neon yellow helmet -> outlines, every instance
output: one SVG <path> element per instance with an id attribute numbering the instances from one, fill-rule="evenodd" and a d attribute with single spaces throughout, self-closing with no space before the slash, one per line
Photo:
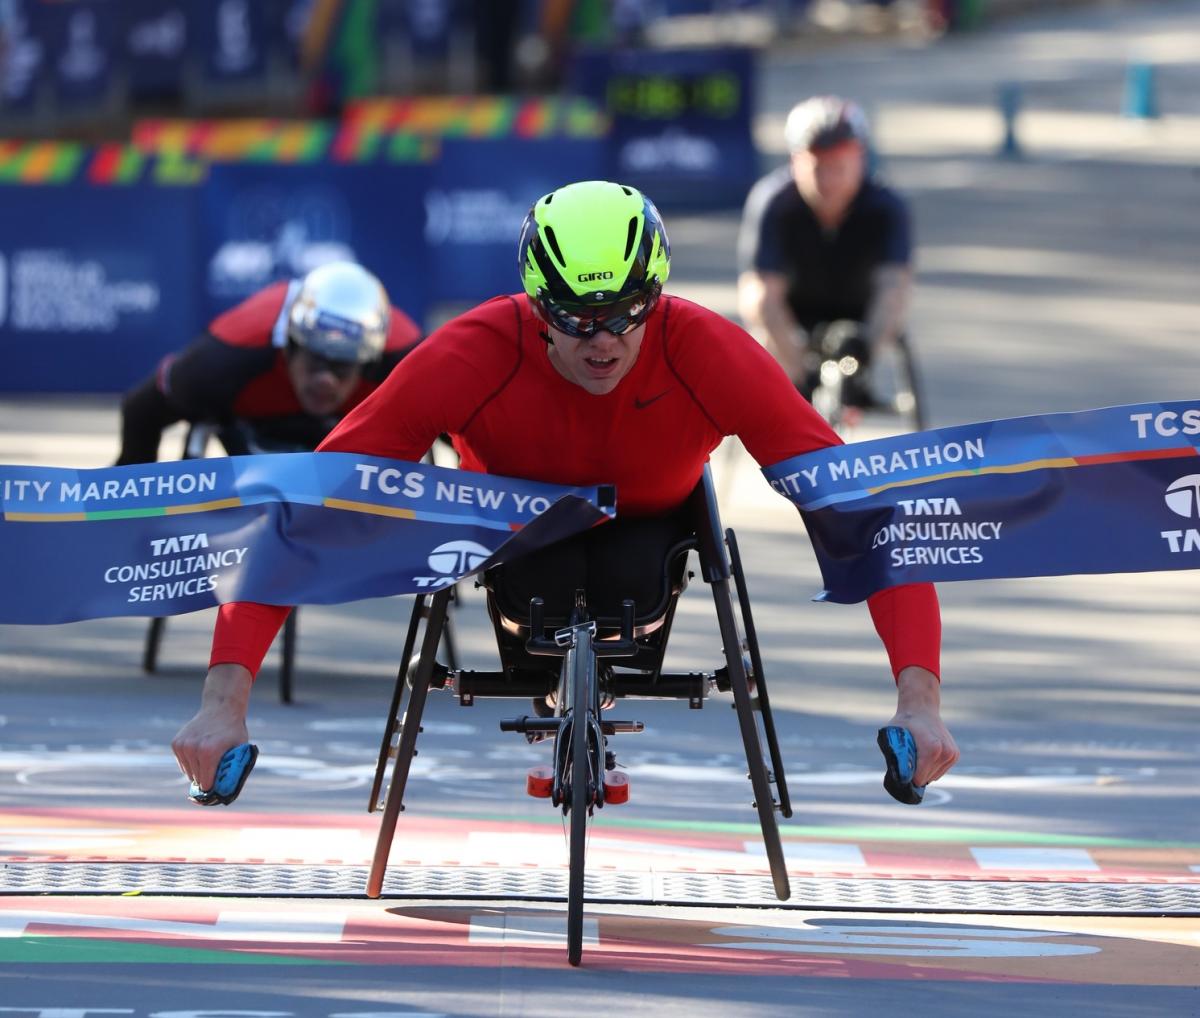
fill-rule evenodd
<path id="1" fill-rule="evenodd" d="M 669 274 L 670 246 L 661 217 L 651 201 L 634 188 L 607 181 L 584 181 L 564 186 L 540 198 L 531 208 L 522 227 L 518 255 L 523 286 L 542 320 L 568 335 L 586 338 L 601 330 L 621 335 L 639 326 L 654 308 Z"/>

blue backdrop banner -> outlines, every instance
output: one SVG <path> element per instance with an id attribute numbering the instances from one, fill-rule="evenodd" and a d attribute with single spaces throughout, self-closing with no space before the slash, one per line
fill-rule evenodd
<path id="1" fill-rule="evenodd" d="M 54 186 L 0 186 L 0 220 L 5 224 L 0 247 L 0 391 L 121 391 L 146 376 L 163 353 L 186 344 L 202 328 L 194 297 L 196 269 L 192 241 L 197 200 L 195 187 L 161 187 L 148 182 L 106 188 L 79 181 Z"/>
<path id="2" fill-rule="evenodd" d="M 772 485 L 799 507 L 811 536 L 826 588 L 817 598 L 851 604 L 887 587 L 914 582 L 1189 569 L 1200 567 L 1200 402 L 1171 402 L 994 421 L 829 448 L 793 458 L 763 471 Z"/>
<path id="3" fill-rule="evenodd" d="M 200 299 L 203 323 L 274 281 L 301 277 L 319 265 L 332 260 L 359 261 L 381 279 L 393 304 L 421 323 L 429 300 L 428 268 L 422 240 L 423 204 L 429 169 L 422 165 L 381 163 L 341 164 L 322 162 L 286 165 L 242 163 L 214 164 L 200 196 L 199 267 L 204 282 Z"/>
<path id="4" fill-rule="evenodd" d="M 746 48 L 658 50 L 620 49 L 581 53 L 572 60 L 572 87 L 576 93 L 599 102 L 613 118 L 606 177 L 640 188 L 663 210 L 702 208 L 740 208 L 759 173 L 759 160 L 752 133 L 754 54 Z"/>
<path id="5" fill-rule="evenodd" d="M 0 623 L 47 624 L 102 617 L 180 614 L 239 599 L 274 604 L 328 604 L 398 594 L 435 591 L 467 575 L 583 530 L 614 514 L 615 492 L 609 487 L 572 488 L 345 453 L 302 453 L 185 461 L 91 470 L 0 466 L 0 558 L 6 569 L 0 591 Z"/>
<path id="6" fill-rule="evenodd" d="M 446 139 L 425 194 L 424 238 L 432 275 L 431 286 L 435 301 L 476 302 L 521 289 L 517 263 L 517 244 L 523 219 L 536 199 L 571 180 L 599 177 L 604 173 L 606 142 L 603 138 L 539 138 L 506 137 L 491 139 Z"/>

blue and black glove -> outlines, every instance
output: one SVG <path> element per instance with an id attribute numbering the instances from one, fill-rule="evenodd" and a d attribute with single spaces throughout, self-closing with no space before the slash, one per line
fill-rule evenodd
<path id="1" fill-rule="evenodd" d="M 257 759 L 258 747 L 247 742 L 225 752 L 218 764 L 212 787 L 207 790 L 202 790 L 196 781 L 192 781 L 188 795 L 189 799 L 197 805 L 207 806 L 219 804 L 228 805 L 236 800 Z"/>
<path id="2" fill-rule="evenodd" d="M 893 798 L 904 804 L 921 804 L 926 786 L 912 783 L 917 769 L 918 752 L 915 742 L 907 729 L 899 726 L 888 726 L 878 730 L 877 743 L 886 760 L 886 772 L 883 782 L 884 787 Z"/>

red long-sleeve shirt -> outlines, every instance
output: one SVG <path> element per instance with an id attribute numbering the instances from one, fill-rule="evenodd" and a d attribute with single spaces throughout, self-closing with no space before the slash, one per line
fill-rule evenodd
<path id="1" fill-rule="evenodd" d="M 718 315 L 679 297 L 664 296 L 648 320 L 636 363 L 610 393 L 595 396 L 562 376 L 550 361 L 541 323 L 524 295 L 497 297 L 447 323 L 403 360 L 379 388 L 344 419 L 318 448 L 417 461 L 440 433 L 452 435 L 463 469 L 567 485 L 616 484 L 619 515 L 655 515 L 680 506 L 698 481 L 709 454 L 726 435 L 737 435 L 754 458 L 764 467 L 841 441 L 797 391 L 768 353 L 744 331 Z M 934 587 L 924 584 L 891 588 L 872 596 L 867 603 L 895 674 L 910 664 L 939 672 L 940 616 Z M 235 662 L 256 672 L 288 609 L 247 603 L 223 605 L 217 620 L 211 663 Z"/>

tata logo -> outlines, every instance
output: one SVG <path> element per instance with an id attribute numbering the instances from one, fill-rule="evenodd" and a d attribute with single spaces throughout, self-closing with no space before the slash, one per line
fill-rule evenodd
<path id="1" fill-rule="evenodd" d="M 439 545 L 429 553 L 427 560 L 431 572 L 440 575 L 413 577 L 419 588 L 437 589 L 451 585 L 460 577 L 479 568 L 492 553 L 490 549 L 469 540 L 458 540 Z"/>
<path id="2" fill-rule="evenodd" d="M 1167 489 L 1164 497 L 1167 506 L 1171 511 L 1180 516 L 1191 519 L 1200 518 L 1200 474 L 1194 474 L 1177 479 Z"/>
<path id="3" fill-rule="evenodd" d="M 610 280 L 614 278 L 614 272 L 606 270 L 581 274 L 577 276 L 578 281 L 583 282 L 590 282 L 602 280 Z"/>
<path id="4" fill-rule="evenodd" d="M 1200 473 L 1179 478 L 1168 486 L 1164 498 L 1167 507 L 1175 514 L 1190 520 L 1200 519 Z M 1172 554 L 1200 552 L 1200 528 L 1190 527 L 1186 529 L 1162 531 L 1161 535 Z"/>

